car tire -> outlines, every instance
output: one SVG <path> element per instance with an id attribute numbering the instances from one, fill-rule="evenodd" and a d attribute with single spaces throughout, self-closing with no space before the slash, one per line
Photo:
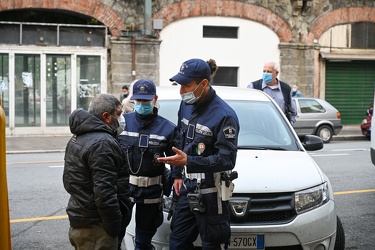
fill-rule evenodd
<path id="1" fill-rule="evenodd" d="M 325 143 L 329 143 L 332 139 L 333 135 L 333 131 L 332 128 L 326 125 L 323 125 L 319 127 L 316 133 L 316 135 L 320 137 L 323 141 Z"/>
<path id="2" fill-rule="evenodd" d="M 341 221 L 337 215 L 337 223 L 336 234 L 336 238 L 335 243 L 334 250 L 344 250 L 345 248 L 345 238 L 344 229 L 342 224 Z"/>

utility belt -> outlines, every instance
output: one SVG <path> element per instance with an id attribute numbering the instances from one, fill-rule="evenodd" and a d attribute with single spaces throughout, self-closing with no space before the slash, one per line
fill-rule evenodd
<path id="1" fill-rule="evenodd" d="M 133 197 L 129 197 L 131 202 L 136 203 L 151 204 L 161 203 L 162 202 L 162 198 L 155 198 L 151 199 L 147 198 L 143 199 L 136 199 Z"/>
<path id="2" fill-rule="evenodd" d="M 187 170 L 185 165 L 184 170 L 184 175 L 186 179 L 193 180 L 197 180 L 197 183 L 200 183 L 205 182 L 205 186 L 208 187 L 214 187 L 215 185 L 214 178 L 214 174 L 212 173 L 187 173 Z"/>
<path id="3" fill-rule="evenodd" d="M 221 214 L 222 212 L 222 206 L 221 201 L 228 201 L 231 197 L 233 193 L 234 189 L 234 185 L 232 181 L 238 177 L 236 170 L 235 172 L 230 171 L 213 173 L 214 174 L 208 173 L 198 173 L 186 174 L 186 168 L 185 173 L 186 178 L 190 179 L 192 178 L 197 180 L 197 187 L 195 191 L 187 194 L 187 199 L 188 199 L 191 211 L 196 212 L 204 213 L 206 210 L 206 206 L 203 194 L 218 193 L 218 213 Z M 200 188 L 200 184 L 203 176 L 205 177 L 212 176 L 213 181 L 214 185 L 213 187 L 204 188 Z"/>
<path id="4" fill-rule="evenodd" d="M 196 179 L 199 180 L 197 179 L 204 180 L 205 178 L 205 173 L 186 173 L 186 170 L 185 172 L 185 177 L 188 179 L 192 180 Z"/>
<path id="5" fill-rule="evenodd" d="M 150 177 L 140 176 L 130 175 L 129 179 L 129 183 L 136 186 L 141 187 L 148 187 L 150 186 L 162 184 L 162 175 L 154 177 Z"/>

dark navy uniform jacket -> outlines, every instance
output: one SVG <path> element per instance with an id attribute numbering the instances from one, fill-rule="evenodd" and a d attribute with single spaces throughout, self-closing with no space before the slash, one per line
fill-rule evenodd
<path id="1" fill-rule="evenodd" d="M 124 130 L 118 137 L 121 146 L 124 151 L 130 171 L 129 171 L 131 175 L 152 177 L 163 175 L 165 165 L 157 161 L 156 158 L 166 156 L 176 155 L 172 150 L 173 143 L 176 133 L 176 126 L 168 120 L 156 114 L 152 114 L 144 116 L 134 112 L 130 113 L 124 114 L 126 125 Z M 157 111 L 156 107 L 153 112 Z"/>
<path id="2" fill-rule="evenodd" d="M 176 144 L 178 148 L 183 150 L 188 156 L 186 168 L 188 173 L 212 173 L 230 170 L 234 169 L 237 153 L 237 145 L 239 129 L 239 122 L 236 114 L 233 109 L 216 94 L 215 90 L 211 87 L 206 99 L 201 103 L 189 105 L 182 101 L 178 115 L 178 126 L 180 134 L 176 140 Z M 181 177 L 181 168 L 174 166 L 172 177 Z"/>

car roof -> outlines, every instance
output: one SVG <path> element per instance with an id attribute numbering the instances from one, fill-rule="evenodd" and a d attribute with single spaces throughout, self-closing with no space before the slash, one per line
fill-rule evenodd
<path id="1" fill-rule="evenodd" d="M 293 99 L 317 99 L 322 100 L 324 99 L 313 97 L 293 97 Z"/>
<path id="2" fill-rule="evenodd" d="M 246 100 L 261 101 L 270 102 L 269 97 L 263 92 L 258 90 L 245 88 L 236 87 L 220 86 L 211 86 L 216 92 L 218 96 L 224 100 Z M 181 100 L 180 94 L 179 92 L 180 88 L 178 84 L 178 86 L 157 86 L 157 91 L 158 99 L 163 100 L 174 100 L 176 99 Z"/>

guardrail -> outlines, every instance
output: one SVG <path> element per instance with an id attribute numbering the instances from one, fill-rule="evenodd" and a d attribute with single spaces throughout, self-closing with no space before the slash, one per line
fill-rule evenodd
<path id="1" fill-rule="evenodd" d="M 11 249 L 11 241 L 10 224 L 9 209 L 8 190 L 7 186 L 6 165 L 6 139 L 5 135 L 6 119 L 4 110 L 2 107 L 2 102 L 0 97 L 0 233 L 0 249 L 9 250 Z"/>

